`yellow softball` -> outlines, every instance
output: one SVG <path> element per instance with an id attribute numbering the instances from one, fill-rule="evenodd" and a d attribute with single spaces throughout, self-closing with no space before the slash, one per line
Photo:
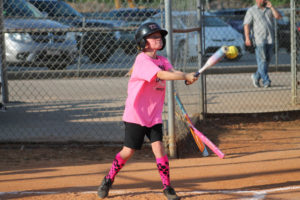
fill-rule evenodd
<path id="1" fill-rule="evenodd" d="M 235 59 L 237 57 L 239 52 L 237 48 L 235 47 L 237 46 L 229 46 L 227 52 L 226 53 L 226 57 L 229 59 Z"/>

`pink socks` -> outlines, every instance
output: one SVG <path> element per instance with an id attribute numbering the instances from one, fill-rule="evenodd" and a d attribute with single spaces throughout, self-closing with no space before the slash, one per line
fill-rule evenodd
<path id="1" fill-rule="evenodd" d="M 160 158 L 156 158 L 157 166 L 159 173 L 160 174 L 164 189 L 167 187 L 165 186 L 170 186 L 169 169 L 169 163 L 167 155 L 163 156 L 165 157 Z"/>
<path id="2" fill-rule="evenodd" d="M 126 161 L 127 160 L 123 160 L 120 155 L 120 153 L 118 153 L 115 158 L 112 164 L 112 166 L 110 170 L 108 175 L 105 177 L 111 179 L 113 183 L 115 177 L 117 174 L 122 168 L 125 165 Z"/>
<path id="3" fill-rule="evenodd" d="M 157 167 L 161 178 L 164 189 L 168 186 L 170 186 L 169 167 L 169 165 L 168 156 L 166 155 L 160 158 L 156 158 Z M 113 183 L 115 177 L 125 164 L 126 162 L 126 160 L 122 159 L 120 155 L 120 153 L 118 153 L 115 158 L 112 164 L 112 166 L 107 176 L 105 177 L 111 179 Z"/>

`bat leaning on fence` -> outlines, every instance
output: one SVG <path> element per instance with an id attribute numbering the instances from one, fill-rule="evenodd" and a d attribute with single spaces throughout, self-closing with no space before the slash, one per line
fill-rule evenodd
<path id="1" fill-rule="evenodd" d="M 228 48 L 227 46 L 223 46 L 220 48 L 211 56 L 210 57 L 206 62 L 203 67 L 201 67 L 198 71 L 197 73 L 196 71 L 195 77 L 198 77 L 202 72 L 218 63 L 221 59 L 223 59 L 227 52 L 228 52 Z M 188 85 L 188 83 L 189 82 L 185 81 L 185 84 Z"/>
<path id="2" fill-rule="evenodd" d="M 175 91 L 174 95 L 175 93 L 175 98 L 179 106 L 186 121 L 189 126 L 190 131 L 193 137 L 195 142 L 197 145 L 199 149 L 202 153 L 202 155 L 206 157 L 207 156 L 209 156 L 209 154 L 205 146 L 199 137 L 195 134 L 194 129 L 189 125 L 193 125 L 192 124 L 191 120 L 184 108 L 179 97 Z"/>
<path id="3" fill-rule="evenodd" d="M 224 154 L 218 147 L 214 144 L 202 133 L 197 129 L 195 127 L 192 123 L 186 111 L 185 110 L 183 105 L 180 100 L 178 95 L 175 92 L 175 97 L 176 101 L 178 104 L 183 114 L 186 118 L 187 119 L 187 123 L 189 127 L 190 128 L 192 133 L 196 134 L 196 136 L 200 138 L 200 140 L 212 150 L 218 157 L 223 159 L 225 155 Z M 196 141 L 197 145 L 199 144 Z M 194 135 L 193 134 L 194 139 L 195 139 Z M 204 155 L 204 150 L 203 153 Z M 206 151 L 206 148 L 205 149 Z"/>

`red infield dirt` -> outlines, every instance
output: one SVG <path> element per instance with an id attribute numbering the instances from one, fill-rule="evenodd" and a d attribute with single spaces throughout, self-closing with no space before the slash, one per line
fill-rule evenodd
<path id="1" fill-rule="evenodd" d="M 182 199 L 220 200 L 243 199 L 261 200 L 266 199 L 300 199 L 300 112 L 261 115 L 235 116 L 213 116 L 196 126 L 203 132 L 226 154 L 225 158 L 221 159 L 211 153 L 210 157 L 201 157 L 201 153 L 184 151 L 192 144 L 180 145 L 179 154 L 181 158 L 177 159 L 170 159 L 171 175 L 172 184 Z M 98 199 L 96 191 L 103 177 L 109 170 L 112 160 L 121 147 L 105 147 L 94 144 L 85 145 L 71 143 L 73 144 L 0 144 L 0 199 L 49 200 L 94 200 Z M 162 193 L 162 186 L 153 155 L 149 146 L 144 146 L 143 150 L 137 152 L 119 173 L 107 199 L 114 200 L 156 200 L 165 199 Z"/>

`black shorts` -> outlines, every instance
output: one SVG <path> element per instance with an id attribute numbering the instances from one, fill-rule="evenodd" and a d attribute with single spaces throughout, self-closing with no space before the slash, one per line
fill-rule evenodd
<path id="1" fill-rule="evenodd" d="M 144 142 L 144 140 L 145 134 L 151 143 L 158 141 L 162 141 L 163 132 L 162 129 L 162 124 L 157 124 L 151 127 L 147 127 L 132 123 L 124 122 L 125 126 L 125 137 L 124 146 L 128 147 L 133 149 L 140 150 Z"/>

